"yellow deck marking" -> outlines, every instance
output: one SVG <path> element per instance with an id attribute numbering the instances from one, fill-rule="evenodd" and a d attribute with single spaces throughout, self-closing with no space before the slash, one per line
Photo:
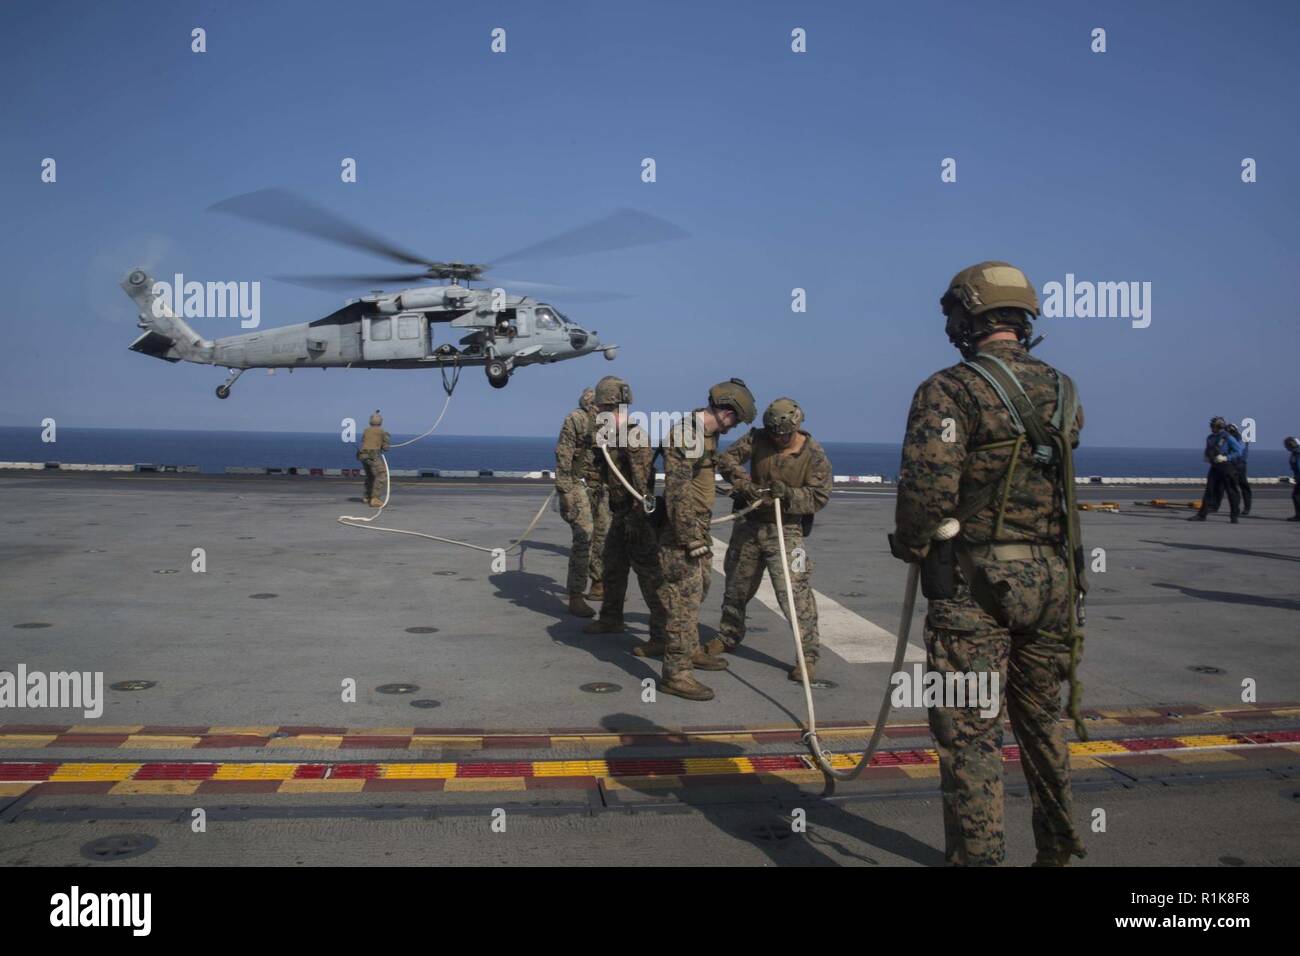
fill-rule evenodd
<path id="1" fill-rule="evenodd" d="M 382 764 L 380 776 L 383 779 L 450 779 L 455 777 L 456 769 L 456 763 L 445 762 L 440 763 Z"/>
<path id="2" fill-rule="evenodd" d="M 101 763 L 67 763 L 58 767 L 48 779 L 51 782 L 96 782 L 119 781 L 128 779 L 142 767 L 141 763 L 123 763 L 119 764 Z"/>
<path id="3" fill-rule="evenodd" d="M 290 780 L 298 765 L 289 763 L 256 763 L 244 764 L 226 763 L 218 766 L 211 780 Z"/>

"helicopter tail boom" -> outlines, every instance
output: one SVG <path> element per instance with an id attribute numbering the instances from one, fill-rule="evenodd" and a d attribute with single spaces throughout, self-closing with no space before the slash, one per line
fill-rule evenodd
<path id="1" fill-rule="evenodd" d="M 155 281 L 144 270 L 132 270 L 120 285 L 139 308 L 139 326 L 146 331 L 129 347 L 133 350 L 171 362 L 186 361 L 204 364 L 214 364 L 214 343 L 205 339 L 173 313 L 166 300 L 154 291 Z"/>

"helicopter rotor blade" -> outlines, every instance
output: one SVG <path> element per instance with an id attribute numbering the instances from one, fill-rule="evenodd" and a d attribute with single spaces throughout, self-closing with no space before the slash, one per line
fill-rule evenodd
<path id="1" fill-rule="evenodd" d="M 284 189 L 264 189 L 226 199 L 209 207 L 209 211 L 219 212 L 282 229 L 314 236 L 348 247 L 362 249 L 393 260 L 414 265 L 427 265 L 430 261 L 396 245 L 371 232 Z"/>
<path id="2" fill-rule="evenodd" d="M 685 230 L 663 219 L 634 209 L 624 208 L 590 223 L 533 244 L 496 259 L 494 265 L 513 261 L 555 259 L 685 238 L 689 235 Z"/>
<path id="3" fill-rule="evenodd" d="M 528 295 L 545 301 L 558 303 L 611 301 L 632 298 L 629 294 L 607 291 L 577 288 L 567 286 L 510 279 L 499 279 L 494 277 L 490 282 L 492 287 L 500 286 L 508 291 Z"/>
<path id="4" fill-rule="evenodd" d="M 317 275 L 279 275 L 271 277 L 278 281 L 309 288 L 321 289 L 329 291 L 354 291 L 362 289 L 370 290 L 382 286 L 401 285 L 408 286 L 428 278 L 424 272 L 381 275 L 376 274 L 356 275 L 331 274 Z"/>

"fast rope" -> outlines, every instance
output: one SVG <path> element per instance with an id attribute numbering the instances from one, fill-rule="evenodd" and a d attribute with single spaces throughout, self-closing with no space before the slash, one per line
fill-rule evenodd
<path id="1" fill-rule="evenodd" d="M 848 770 L 838 770 L 833 765 L 833 754 L 822 746 L 817 733 L 815 710 L 798 619 L 795 609 L 793 591 L 786 551 L 781 502 L 778 497 L 773 500 L 786 599 L 787 614 L 791 626 L 808 715 L 807 729 L 800 739 L 808 746 L 810 753 L 826 778 L 828 795 L 833 789 L 834 781 L 853 781 L 866 769 L 877 749 L 892 707 L 892 694 L 887 686 L 868 744 L 855 766 Z M 898 673 L 903 666 L 919 580 L 920 564 L 910 562 L 896 646 L 890 674 Z M 936 533 L 936 540 L 945 540 L 955 535 L 961 527 L 955 519 L 944 519 Z"/>
<path id="2" fill-rule="evenodd" d="M 507 554 L 522 546 L 527 537 L 534 529 L 554 497 L 554 490 L 548 496 L 523 533 L 507 548 L 492 548 L 421 532 L 373 525 L 372 522 L 381 516 L 389 501 L 391 493 L 391 473 L 385 456 L 381 452 L 380 456 L 385 465 L 385 490 L 383 500 L 378 510 L 369 517 L 344 515 L 337 518 L 338 523 L 355 528 L 421 537 L 427 539 L 489 553 L 499 552 Z M 446 414 L 459 376 L 460 369 L 458 365 L 450 380 L 443 368 L 443 386 L 447 396 L 442 409 L 432 427 L 423 433 L 410 440 L 390 446 L 390 450 L 410 445 L 429 436 L 437 429 Z"/>
<path id="3" fill-rule="evenodd" d="M 606 444 L 598 444 L 611 471 L 632 496 L 641 500 L 643 508 L 647 514 L 651 514 L 655 511 L 657 504 L 654 496 L 640 493 L 625 477 L 618 468 L 609 453 Z M 744 508 L 724 516 L 710 519 L 710 525 L 720 524 L 735 520 L 751 512 L 763 504 L 761 497 Z"/>

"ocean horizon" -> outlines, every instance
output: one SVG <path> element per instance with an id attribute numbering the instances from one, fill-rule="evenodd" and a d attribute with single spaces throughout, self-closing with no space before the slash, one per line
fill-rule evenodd
<path id="1" fill-rule="evenodd" d="M 197 466 L 201 472 L 219 474 L 227 467 L 286 467 L 337 468 L 356 467 L 355 446 L 342 442 L 339 433 L 60 427 L 52 444 L 41 441 L 41 428 L 34 426 L 0 426 L 0 461 Z M 474 436 L 435 433 L 413 445 L 390 452 L 389 461 L 394 468 L 424 469 L 525 471 L 554 469 L 554 438 L 542 436 Z M 1155 448 L 1095 447 L 1084 444 L 1076 453 L 1076 473 L 1082 476 L 1125 477 L 1193 477 L 1205 474 L 1200 448 Z M 900 443 L 822 442 L 836 474 L 896 476 L 901 453 Z M 1249 457 L 1251 478 L 1267 479 L 1289 474 L 1288 455 L 1279 442 L 1277 450 L 1252 446 Z M 415 434 L 393 434 L 394 443 L 414 438 Z"/>

